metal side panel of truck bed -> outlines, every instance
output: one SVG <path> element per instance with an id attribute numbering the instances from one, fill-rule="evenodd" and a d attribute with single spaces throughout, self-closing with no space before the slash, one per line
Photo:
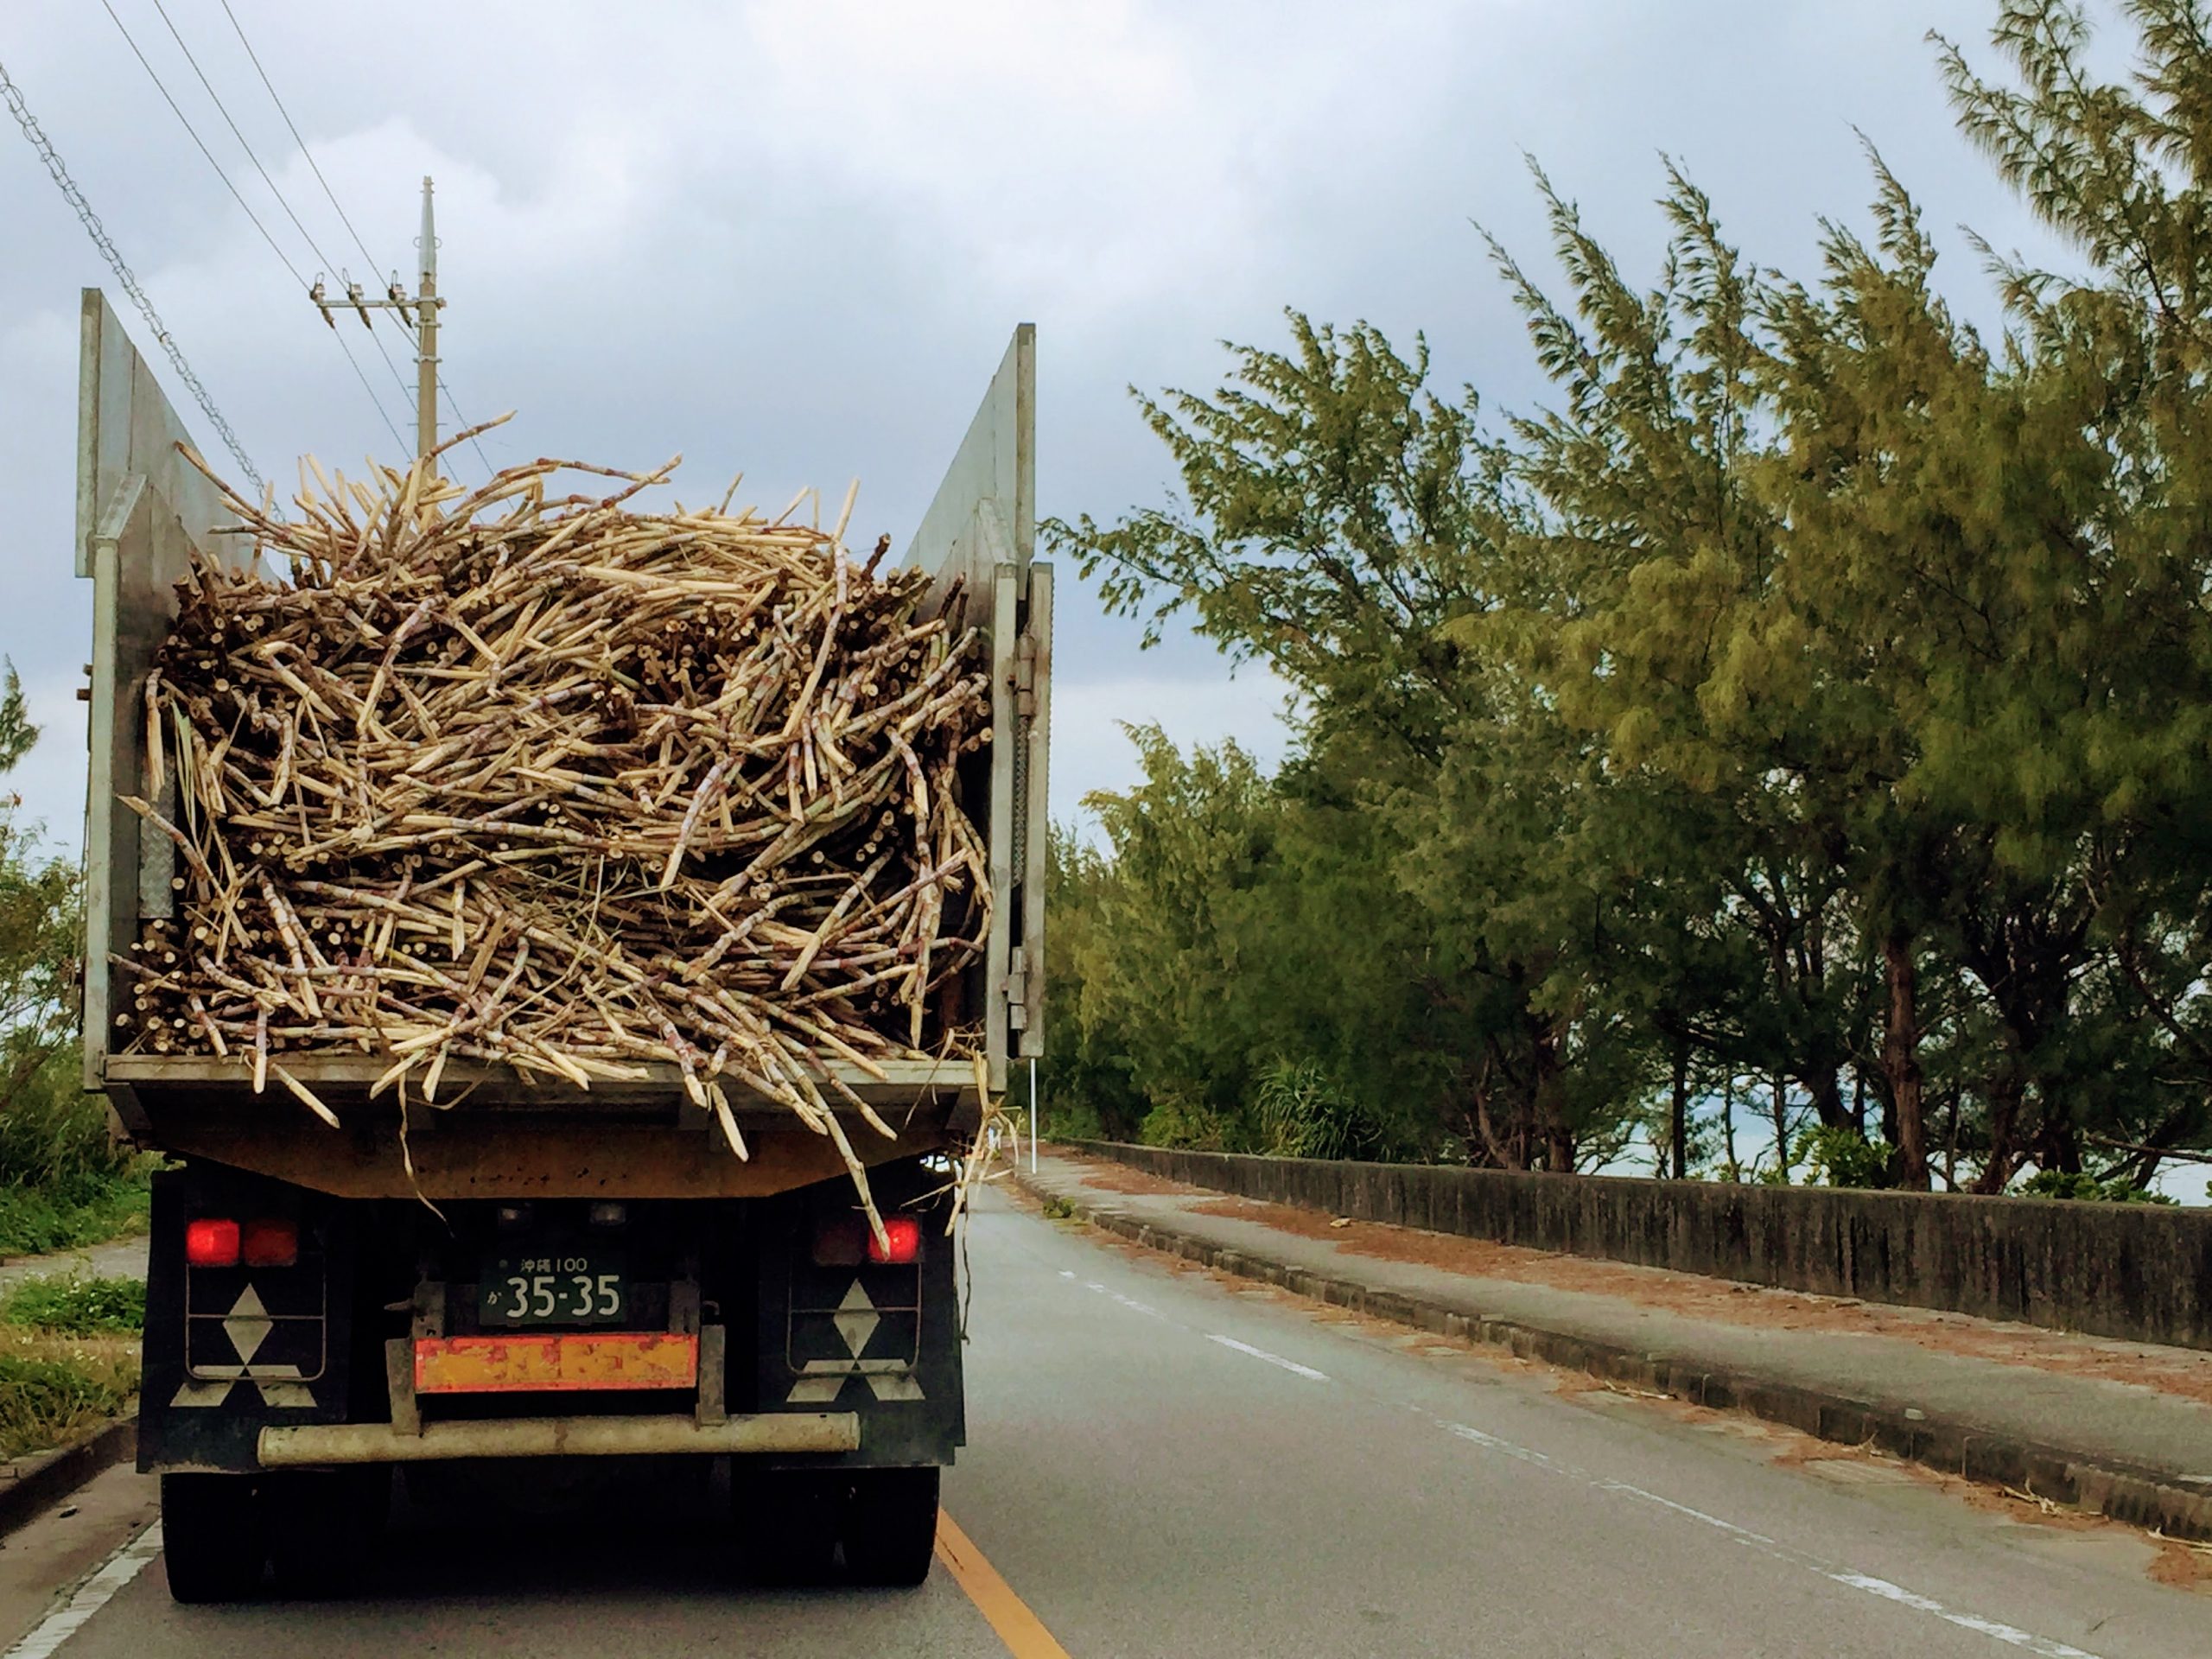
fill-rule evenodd
<path id="1" fill-rule="evenodd" d="M 95 584 L 86 849 L 85 1077 L 140 1142 L 347 1198 L 560 1196 L 728 1198 L 765 1195 L 829 1178 L 840 1167 L 834 1150 L 765 1100 L 738 1114 L 755 1154 L 746 1162 L 717 1154 L 702 1113 L 686 1109 L 676 1067 L 651 1067 L 644 1082 L 583 1090 L 493 1066 L 448 1065 L 448 1087 L 471 1091 L 465 1109 L 413 1115 L 404 1167 L 396 1103 L 370 1094 L 387 1063 L 372 1055 L 296 1056 L 289 1067 L 339 1112 L 346 1128 L 325 1128 L 278 1090 L 255 1096 L 245 1060 L 113 1052 L 113 953 L 127 953 L 144 919 L 173 914 L 176 853 L 118 798 L 148 791 L 143 701 L 148 673 L 175 613 L 175 588 L 195 546 L 243 563 L 251 545 L 218 534 L 227 523 L 217 493 L 180 452 L 188 433 L 100 291 L 84 291 L 76 567 Z M 1034 534 L 1034 335 L 1020 327 L 910 548 L 907 558 L 938 572 L 930 604 L 955 603 L 985 637 L 993 683 L 993 741 L 974 771 L 996 906 L 991 932 L 968 988 L 968 1007 L 983 1009 L 989 1086 L 1003 1089 L 1010 1059 L 1040 1052 L 1052 571 L 1032 559 Z M 870 1163 L 932 1150 L 974 1123 L 978 1105 L 971 1063 L 893 1062 L 879 1078 L 840 1062 L 831 1068 L 902 1130 L 893 1142 L 853 1122 L 853 1147 Z"/>

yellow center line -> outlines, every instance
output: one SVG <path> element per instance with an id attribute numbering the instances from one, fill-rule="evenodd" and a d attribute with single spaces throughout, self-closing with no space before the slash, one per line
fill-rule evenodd
<path id="1" fill-rule="evenodd" d="M 1071 1659 L 1066 1651 L 984 1557 L 950 1515 L 940 1510 L 934 1553 L 1004 1643 L 1014 1659 Z"/>

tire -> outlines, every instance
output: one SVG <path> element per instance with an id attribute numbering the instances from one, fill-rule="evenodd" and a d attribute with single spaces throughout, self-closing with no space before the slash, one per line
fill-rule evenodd
<path id="1" fill-rule="evenodd" d="M 866 1470 L 854 1475 L 852 1497 L 845 1516 L 843 1543 L 847 1571 L 855 1583 L 887 1587 L 910 1587 L 920 1585 L 928 1576 L 934 1552 L 939 1504 L 940 1471 L 937 1467 Z"/>
<path id="2" fill-rule="evenodd" d="M 739 1471 L 732 1481 L 732 1501 L 745 1567 L 757 1582 L 772 1585 L 816 1585 L 829 1580 L 834 1570 L 843 1488 L 836 1478 L 804 1471 Z"/>
<path id="3" fill-rule="evenodd" d="M 270 1522 L 270 1549 L 279 1592 L 289 1597 L 310 1599 L 341 1598 L 356 1592 L 382 1536 L 390 1503 L 391 1481 L 388 1465 L 372 1465 L 327 1472 L 285 1472 L 265 1478 L 264 1496 Z"/>
<path id="4" fill-rule="evenodd" d="M 264 1510 L 251 1476 L 168 1472 L 159 1478 L 165 1570 L 173 1600 L 188 1605 L 250 1599 L 260 1594 L 268 1543 Z"/>

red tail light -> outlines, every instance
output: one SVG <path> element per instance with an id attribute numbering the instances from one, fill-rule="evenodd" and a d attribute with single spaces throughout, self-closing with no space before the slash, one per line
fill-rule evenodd
<path id="1" fill-rule="evenodd" d="M 880 1241 L 871 1235 L 868 1244 L 868 1255 L 873 1262 L 902 1265 L 914 1263 L 918 1258 L 920 1242 L 920 1227 L 918 1220 L 911 1217 L 891 1217 L 883 1221 L 883 1238 Z"/>
<path id="2" fill-rule="evenodd" d="M 241 1254 L 241 1230 L 238 1222 L 231 1219 L 203 1218 L 188 1222 L 185 1244 L 188 1263 L 193 1267 L 218 1268 L 238 1265 Z"/>
<path id="3" fill-rule="evenodd" d="M 289 1267 L 296 1264 L 299 1254 L 297 1225 L 289 1219 L 264 1219 L 247 1223 L 243 1229 L 241 1251 L 246 1267 Z"/>

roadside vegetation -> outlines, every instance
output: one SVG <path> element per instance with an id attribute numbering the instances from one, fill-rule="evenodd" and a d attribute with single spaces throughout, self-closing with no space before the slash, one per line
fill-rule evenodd
<path id="1" fill-rule="evenodd" d="M 77 994 L 81 935 L 81 879 L 76 862 L 51 857 L 13 798 L 0 802 L 0 1255 L 36 1254 L 101 1242 L 145 1226 L 149 1160 L 113 1144 L 99 1101 L 81 1090 Z M 137 1281 L 93 1279 L 27 1281 L 0 1299 L 0 1460 L 67 1442 L 125 1409 L 138 1387 L 144 1286 Z M 0 700 L 0 774 L 19 764 L 40 734 L 28 717 L 21 683 L 10 667 Z"/>
<path id="2" fill-rule="evenodd" d="M 78 991 L 81 942 L 81 876 L 77 862 L 53 857 L 42 847 L 37 828 L 20 821 L 16 799 L 0 800 L 0 1255 L 35 1254 L 96 1243 L 143 1227 L 148 1205 L 148 1160 L 111 1142 L 102 1103 L 81 1089 Z M 29 720 L 19 679 L 10 667 L 0 698 L 0 775 L 12 769 L 30 750 L 40 734 Z"/>
<path id="3" fill-rule="evenodd" d="M 144 1283 L 137 1279 L 98 1278 L 29 1279 L 0 1297 L 0 1460 L 68 1443 L 124 1412 L 136 1394 L 140 1382 L 140 1336 L 144 1322 Z"/>
<path id="4" fill-rule="evenodd" d="M 134 1335 L 143 1332 L 145 1318 L 146 1281 L 135 1278 L 108 1276 L 34 1278 L 22 1281 L 0 1299 L 0 1325 L 54 1335 L 79 1336 Z"/>
<path id="5" fill-rule="evenodd" d="M 2097 14 L 2132 34 L 2138 73 L 2103 77 L 2085 12 L 2055 0 L 2008 0 L 1985 55 L 1934 42 L 1960 126 L 2070 253 L 2056 271 L 1982 251 L 2004 322 L 1986 334 L 1958 315 L 1908 184 L 1872 152 L 1865 227 L 1828 222 L 1818 268 L 1789 276 L 1729 240 L 1717 205 L 1670 167 L 1660 198 L 1672 238 L 1656 272 L 1629 272 L 1547 178 L 1552 267 L 1491 245 L 1553 391 L 1540 408 L 1502 414 L 1431 378 L 1427 346 L 1290 314 L 1286 344 L 1235 348 L 1222 386 L 1141 400 L 1181 474 L 1178 498 L 1118 519 L 1048 527 L 1121 612 L 1197 632 L 1288 683 L 1303 713 L 1292 757 L 1271 774 L 1232 745 L 1182 752 L 1155 729 L 1135 729 L 1144 781 L 1092 800 L 1096 833 L 1054 840 L 1051 1088 L 1058 1132 L 1307 1155 L 1440 1158 L 1526 1170 L 1643 1166 L 1722 1178 L 2124 1198 L 2212 1139 L 2212 20 L 2195 0 L 2130 0 Z"/>

